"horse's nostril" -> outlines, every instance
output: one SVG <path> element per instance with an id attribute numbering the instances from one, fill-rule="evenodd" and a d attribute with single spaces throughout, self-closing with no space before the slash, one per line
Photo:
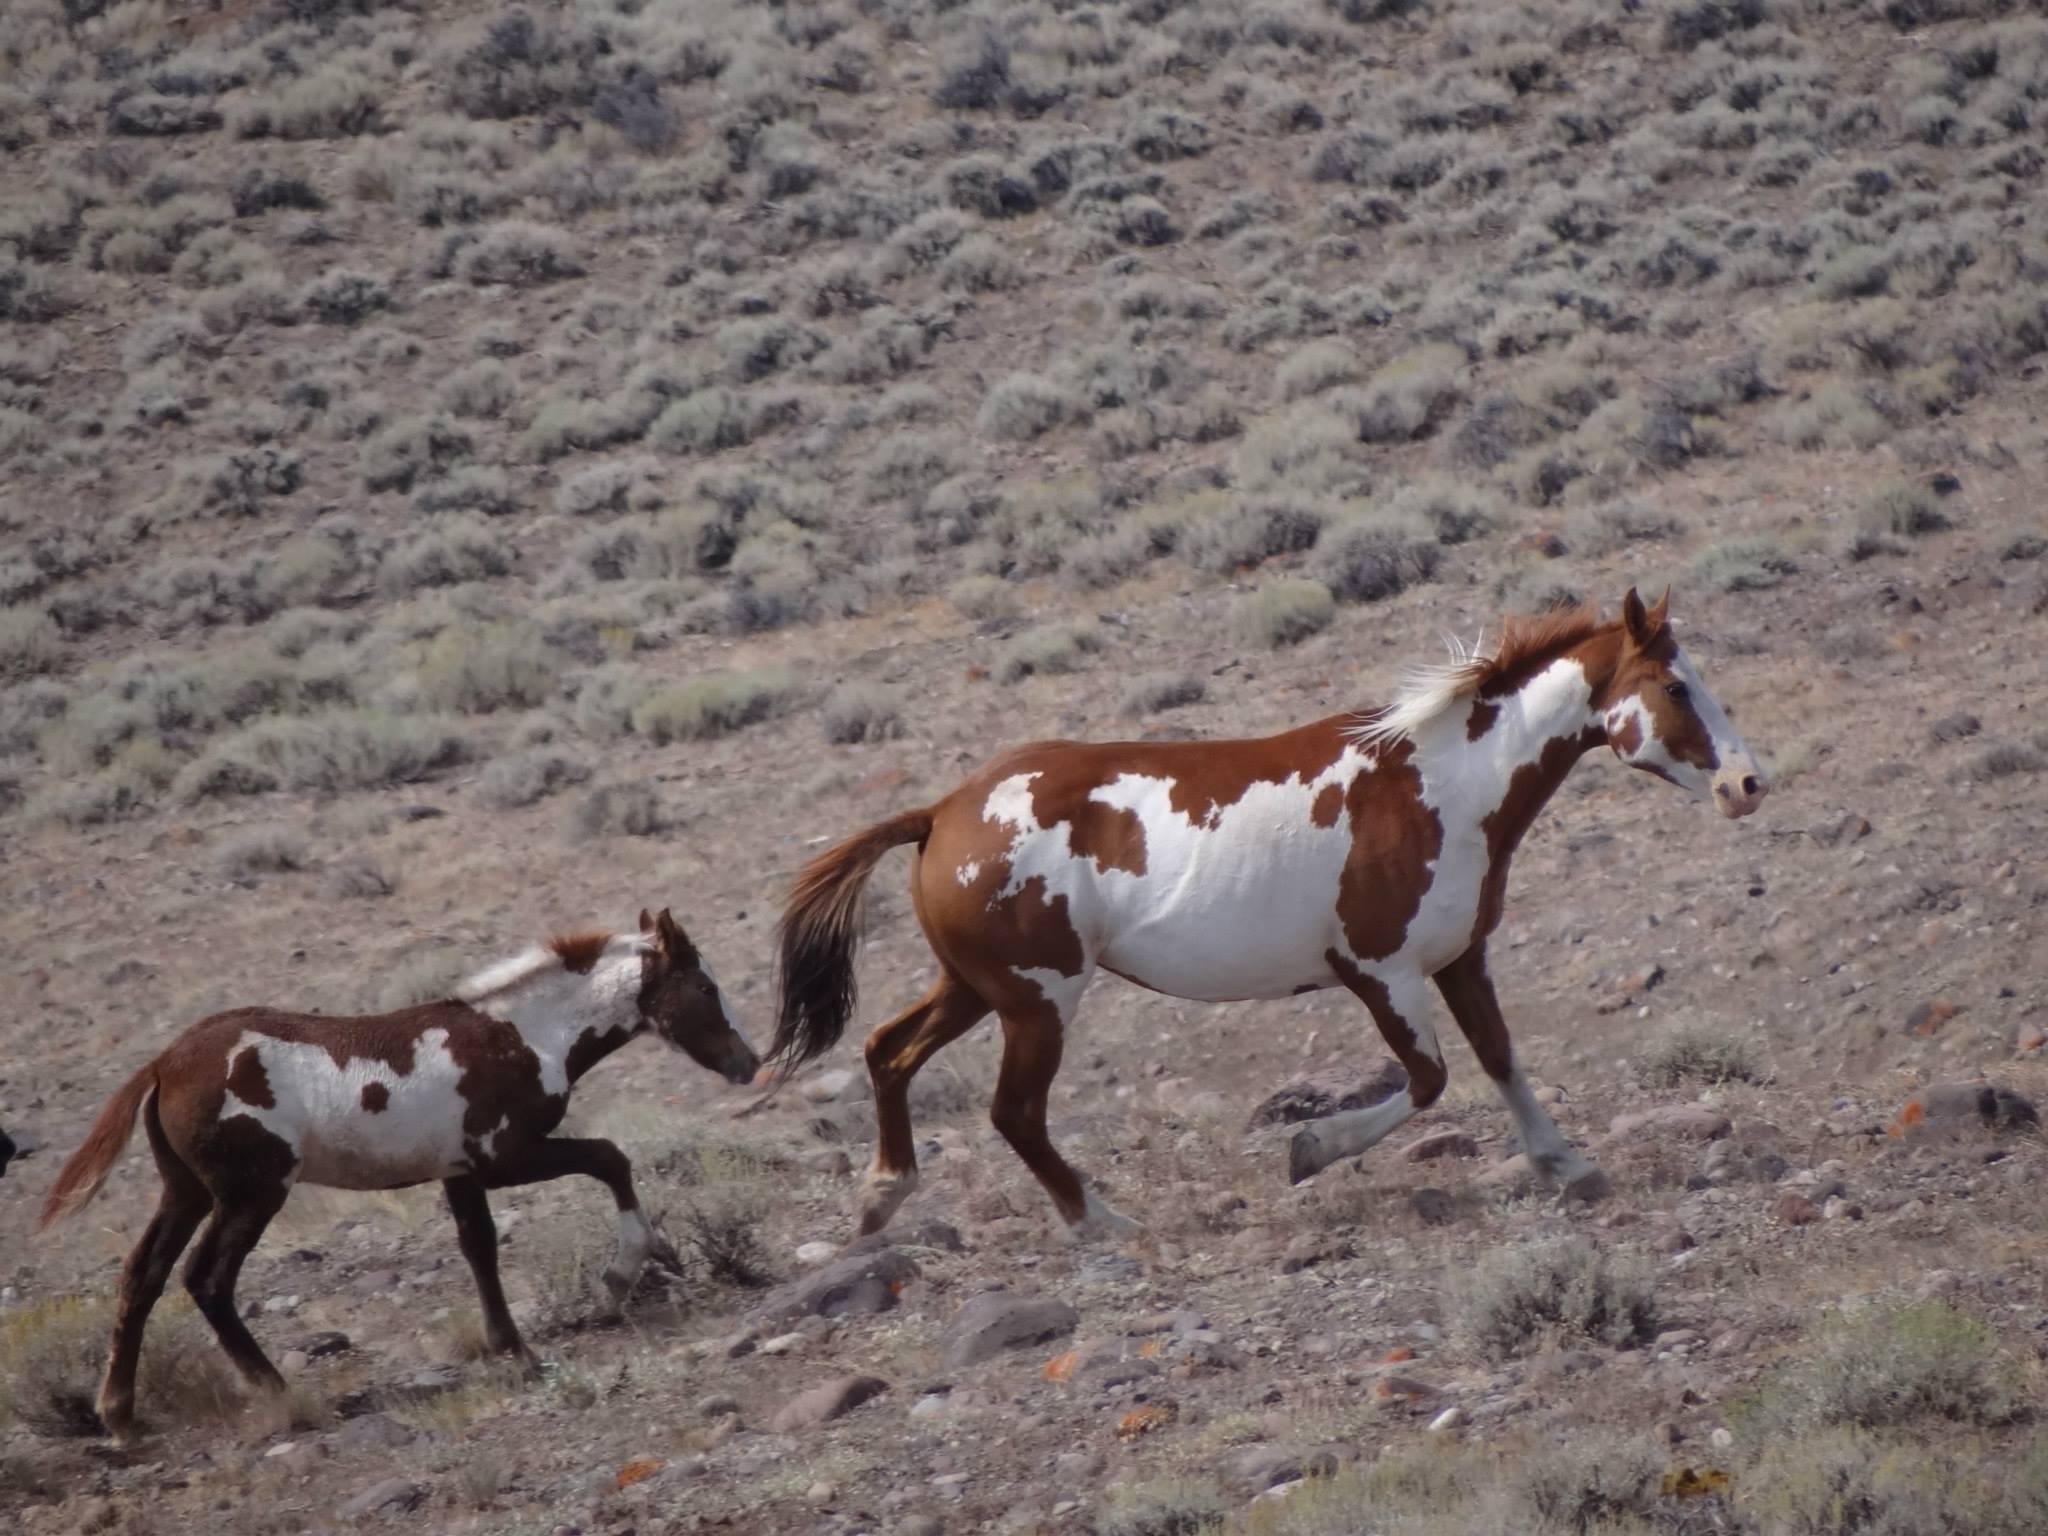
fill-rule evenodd
<path id="1" fill-rule="evenodd" d="M 1742 793 L 1748 797 L 1752 797 L 1761 792 L 1761 785 L 1756 775 L 1745 775 L 1741 782 Z"/>

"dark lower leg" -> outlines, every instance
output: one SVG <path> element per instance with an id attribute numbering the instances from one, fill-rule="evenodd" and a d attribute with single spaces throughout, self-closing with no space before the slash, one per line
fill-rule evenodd
<path id="1" fill-rule="evenodd" d="M 1004 1016 L 1004 1052 L 991 1112 L 991 1121 L 1041 1183 L 1064 1220 L 1073 1228 L 1099 1226 L 1113 1231 L 1135 1225 L 1091 1196 L 1082 1180 L 1052 1144 L 1047 1127 L 1050 1090 L 1062 1060 L 1064 1029 L 1059 1020 Z"/>
<path id="2" fill-rule="evenodd" d="M 528 1353 L 509 1312 L 501 1284 L 498 1261 L 498 1237 L 483 1184 L 472 1174 L 443 1180 L 444 1194 L 457 1227 L 459 1246 L 475 1277 L 483 1314 L 486 1345 L 492 1352 L 526 1357 Z"/>
<path id="3" fill-rule="evenodd" d="M 109 1434 L 123 1437 L 132 1425 L 135 1377 L 146 1324 L 176 1262 L 207 1213 L 210 1201 L 204 1190 L 182 1172 L 177 1182 L 167 1178 L 157 1211 L 128 1259 L 122 1276 L 107 1368 L 98 1396 L 98 1412 Z"/>
<path id="4" fill-rule="evenodd" d="M 1290 1146 L 1290 1181 L 1299 1183 L 1334 1162 L 1361 1154 L 1439 1098 L 1448 1078 L 1428 1015 L 1427 991 L 1419 976 L 1391 982 L 1369 975 L 1333 953 L 1331 962 L 1350 990 L 1365 1004 L 1384 1040 L 1408 1074 L 1408 1085 L 1379 1104 L 1315 1120 L 1295 1134 Z"/>
<path id="5" fill-rule="evenodd" d="M 488 1189 L 542 1182 L 569 1175 L 582 1175 L 596 1180 L 612 1191 L 619 1217 L 618 1243 L 613 1261 L 603 1275 L 616 1307 L 621 1306 L 657 1245 L 657 1237 L 641 1211 L 632 1182 L 630 1161 L 614 1144 L 604 1139 L 550 1138 L 496 1158 L 481 1183 Z"/>
<path id="6" fill-rule="evenodd" d="M 251 1385 L 282 1393 L 285 1383 L 239 1317 L 233 1294 L 244 1261 L 284 1202 L 286 1191 L 281 1185 L 273 1191 L 257 1193 L 236 1192 L 232 1203 L 223 1197 L 186 1266 L 185 1284 L 236 1368 Z"/>
<path id="7" fill-rule="evenodd" d="M 989 1012 L 987 1004 L 966 985 L 947 975 L 915 1006 L 870 1034 L 865 1050 L 876 1105 L 877 1131 L 875 1154 L 862 1196 L 861 1233 L 880 1231 L 916 1185 L 917 1169 L 908 1102 L 909 1085 L 931 1056 L 969 1030 Z"/>

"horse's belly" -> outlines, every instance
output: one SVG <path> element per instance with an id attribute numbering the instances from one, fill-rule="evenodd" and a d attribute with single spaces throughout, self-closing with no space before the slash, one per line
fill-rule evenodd
<path id="1" fill-rule="evenodd" d="M 459 1091 L 460 1073 L 441 1050 L 421 1049 L 410 1072 L 401 1075 L 382 1062 L 358 1058 L 339 1065 L 323 1050 L 289 1046 L 282 1052 L 265 1052 L 282 1110 L 288 1110 L 296 1132 L 297 1177 L 304 1182 L 345 1189 L 389 1189 L 436 1180 L 467 1171 L 471 1164 L 465 1117 L 467 1102 Z"/>

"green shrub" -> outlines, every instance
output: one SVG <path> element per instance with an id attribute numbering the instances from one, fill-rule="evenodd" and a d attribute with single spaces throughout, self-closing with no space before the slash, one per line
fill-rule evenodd
<path id="1" fill-rule="evenodd" d="M 654 836 L 671 825 L 658 797 L 650 787 L 641 783 L 600 787 L 581 800 L 569 819 L 572 834 L 580 841 L 615 835 Z"/>
<path id="2" fill-rule="evenodd" d="M 1323 392 L 1338 385 L 1356 383 L 1364 373 L 1356 353 L 1345 343 L 1331 339 L 1319 339 L 1307 343 L 1289 356 L 1276 370 L 1275 385 L 1281 400 L 1292 401 Z"/>
<path id="3" fill-rule="evenodd" d="M 1145 715 L 1202 703 L 1207 697 L 1206 684 L 1198 678 L 1176 674 L 1161 674 L 1142 679 L 1126 693 L 1123 704 L 1124 712 L 1131 715 Z"/>
<path id="4" fill-rule="evenodd" d="M 1464 354 L 1456 347 L 1436 344 L 1401 355 L 1380 368 L 1362 389 L 1341 391 L 1328 397 L 1328 404 L 1354 421 L 1358 438 L 1367 443 L 1399 443 L 1430 436 L 1445 419 L 1461 395 L 1460 378 L 1465 365 Z"/>
<path id="5" fill-rule="evenodd" d="M 1330 588 L 1317 580 L 1285 579 L 1267 582 L 1238 601 L 1233 612 L 1233 627 L 1243 643 L 1269 648 L 1293 645 L 1328 627 L 1335 615 L 1335 602 Z"/>
<path id="6" fill-rule="evenodd" d="M 1078 670 L 1085 658 L 1103 649 L 1102 636 L 1093 627 L 1075 623 L 1054 623 L 1036 626 L 1013 637 L 999 653 L 993 672 L 997 681 L 1008 684 L 1035 675 L 1065 674 Z"/>
<path id="7" fill-rule="evenodd" d="M 1762 590 L 1777 586 L 1788 575 L 1796 573 L 1798 566 L 1774 539 L 1758 536 L 1726 540 L 1703 551 L 1690 562 L 1688 569 L 1689 578 L 1693 583 L 1721 593 Z"/>
<path id="8" fill-rule="evenodd" d="M 1496 1249 L 1484 1256 L 1458 1288 L 1462 1326 L 1484 1350 L 1497 1357 L 1512 1357 L 1552 1334 L 1578 1335 L 1616 1346 L 1639 1342 L 1653 1332 L 1655 1309 L 1649 1277 L 1634 1263 L 1618 1259 L 1586 1240 L 1568 1236 Z"/>
<path id="9" fill-rule="evenodd" d="M 378 581 L 387 590 L 401 595 L 426 587 L 454 585 L 504 575 L 512 569 L 514 546 L 503 536 L 476 520 L 459 516 L 446 519 L 442 525 L 408 539 L 386 554 L 378 569 Z"/>
<path id="10" fill-rule="evenodd" d="M 542 746 L 494 759 L 478 778 L 478 797 L 487 807 L 504 810 L 522 808 L 589 779 L 591 772 L 589 765 L 553 747 Z"/>
<path id="11" fill-rule="evenodd" d="M 0 1322 L 0 1423 L 13 1423 L 47 1437 L 90 1436 L 103 1432 L 94 1406 L 114 1317 L 114 1302 L 98 1297 L 56 1299 L 22 1305 Z M 230 1367 L 195 1308 L 182 1296 L 166 1297 L 153 1311 L 137 1374 L 136 1399 L 139 1413 L 176 1424 L 223 1418 L 237 1403 Z"/>
<path id="12" fill-rule="evenodd" d="M 1118 1483 L 1110 1488 L 1097 1529 L 1101 1536 L 1197 1536 L 1222 1529 L 1229 1507 L 1213 1482 L 1191 1478 Z"/>
<path id="13" fill-rule="evenodd" d="M 420 781 L 473 758 L 474 746 L 458 725 L 424 715 L 397 716 L 352 708 L 309 717 L 263 720 L 219 740 L 180 773 L 174 790 L 185 800 L 285 790 L 330 792 Z"/>
<path id="14" fill-rule="evenodd" d="M 827 698 L 822 711 L 824 732 L 828 741 L 837 744 L 884 741 L 900 737 L 905 733 L 899 702 L 894 692 L 872 685 L 848 684 L 836 688 Z"/>
<path id="15" fill-rule="evenodd" d="M 1029 441 L 1064 423 L 1083 418 L 1087 413 L 1081 402 L 1067 390 L 1037 375 L 1014 372 L 998 383 L 986 396 L 976 419 L 982 435 L 1002 441 Z"/>
<path id="16" fill-rule="evenodd" d="M 311 860 L 307 844 L 295 831 L 284 827 L 254 828 L 235 835 L 222 845 L 216 857 L 217 867 L 230 878 L 245 880 L 261 874 L 300 872 L 310 868 Z"/>
<path id="17" fill-rule="evenodd" d="M 1882 482 L 1871 494 L 1860 521 L 1863 532 L 1904 537 L 1918 537 L 1950 528 L 1950 522 L 1931 489 L 1897 477 Z"/>
<path id="18" fill-rule="evenodd" d="M 1391 509 L 1365 508 L 1345 513 L 1324 528 L 1315 547 L 1309 567 L 1337 599 L 1354 602 L 1379 602 L 1434 577 L 1443 557 L 1435 530 L 1419 516 Z"/>
<path id="19" fill-rule="evenodd" d="M 1643 1082 L 1652 1088 L 1669 1089 L 1693 1083 L 1719 1085 L 1733 1082 L 1752 1083 L 1763 1081 L 1766 1075 L 1748 1042 L 1735 1034 L 1693 1026 L 1683 1026 L 1670 1031 L 1648 1048 L 1638 1068 Z"/>
<path id="20" fill-rule="evenodd" d="M 1738 1429 L 1762 1443 L 1836 1426 L 1872 1429 L 1938 1421 L 1993 1425 L 2007 1422 L 2023 1409 L 2027 1397 L 2019 1368 L 1987 1324 L 1940 1301 L 1871 1303 L 1853 1314 L 1832 1313 L 1808 1336 L 1797 1356 L 1777 1369 L 1734 1416 Z"/>
<path id="21" fill-rule="evenodd" d="M 747 672 L 711 673 L 680 684 L 660 686 L 647 693 L 630 712 L 632 730 L 659 745 L 716 737 L 768 718 L 787 702 L 794 689 L 793 675 L 780 669 L 763 669 Z"/>
<path id="22" fill-rule="evenodd" d="M 462 280 L 476 286 L 500 284 L 515 287 L 531 287 L 584 276 L 585 268 L 576 260 L 565 237 L 549 227 L 517 221 L 506 221 L 489 226 L 460 251 L 455 270 Z"/>
<path id="23" fill-rule="evenodd" d="M 532 709 L 546 702 L 554 693 L 561 668 L 560 658 L 533 627 L 515 621 L 478 626 L 450 625 L 430 643 L 416 673 L 420 701 L 432 709 L 467 714 L 484 714 L 506 709 Z"/>
<path id="24" fill-rule="evenodd" d="M 57 654 L 57 630 L 47 614 L 38 611 L 15 609 L 0 612 L 0 679 L 10 683 L 52 670 Z"/>

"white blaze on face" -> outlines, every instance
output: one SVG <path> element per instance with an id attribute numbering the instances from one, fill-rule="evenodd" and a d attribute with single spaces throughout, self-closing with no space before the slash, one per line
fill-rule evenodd
<path id="1" fill-rule="evenodd" d="M 273 1105 L 257 1107 L 228 1094 L 220 1118 L 248 1117 L 286 1143 L 300 1161 L 297 1177 L 312 1183 L 343 1188 L 371 1189 L 448 1177 L 470 1167 L 462 1126 L 467 1106 L 458 1086 L 462 1074 L 447 1049 L 447 1031 L 436 1027 L 424 1032 L 415 1046 L 411 1070 L 401 1076 L 383 1061 L 358 1056 L 339 1066 L 325 1046 L 245 1032 L 226 1058 L 230 1071 L 245 1050 L 254 1050 L 262 1065 Z M 363 1092 L 374 1085 L 385 1090 L 381 1110 L 366 1109 Z M 486 1152 L 497 1134 L 495 1129 L 481 1140 Z"/>

